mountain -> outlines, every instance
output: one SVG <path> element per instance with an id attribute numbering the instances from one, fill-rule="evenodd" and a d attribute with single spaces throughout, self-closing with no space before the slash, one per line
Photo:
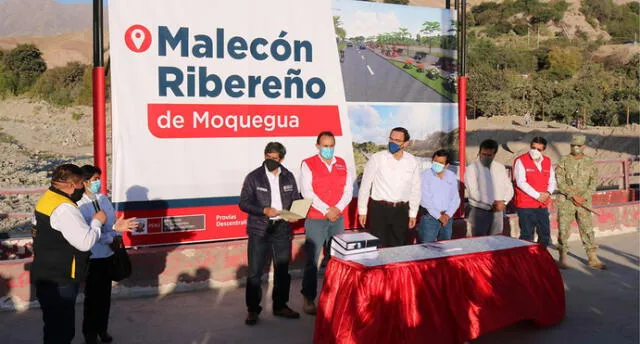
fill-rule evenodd
<path id="1" fill-rule="evenodd" d="M 92 27 L 92 6 L 90 3 L 84 4 L 65 4 L 50 0 L 0 0 L 0 37 L 15 36 L 42 36 L 55 35 L 79 31 Z"/>

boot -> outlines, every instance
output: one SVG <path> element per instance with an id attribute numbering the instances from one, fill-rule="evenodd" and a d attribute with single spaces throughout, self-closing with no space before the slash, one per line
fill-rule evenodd
<path id="1" fill-rule="evenodd" d="M 304 298 L 304 302 L 303 311 L 307 314 L 311 315 L 315 315 L 317 311 L 317 308 L 315 304 L 314 300 L 309 299 L 305 297 Z"/>
<path id="2" fill-rule="evenodd" d="M 568 267 L 568 266 L 566 262 L 567 255 L 567 251 L 561 250 L 559 252 L 559 256 L 558 260 L 557 265 L 559 269 L 567 269 Z"/>
<path id="3" fill-rule="evenodd" d="M 588 266 L 594 269 L 598 269 L 602 270 L 606 269 L 606 265 L 600 261 L 598 257 L 597 258 L 596 249 L 594 248 L 587 250 L 588 260 Z"/>

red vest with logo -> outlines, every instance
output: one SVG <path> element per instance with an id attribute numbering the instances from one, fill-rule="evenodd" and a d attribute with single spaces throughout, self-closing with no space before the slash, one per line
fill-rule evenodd
<path id="1" fill-rule="evenodd" d="M 516 161 L 520 160 L 525 170 L 526 179 L 527 183 L 533 187 L 537 192 L 546 192 L 548 189 L 552 166 L 550 158 L 543 156 L 543 160 L 541 166 L 541 170 L 538 169 L 533 160 L 527 152 L 516 159 Z M 517 185 L 514 181 L 515 193 L 515 204 L 516 208 L 547 208 L 549 201 L 542 203 L 527 194 L 517 186 Z"/>
<path id="2" fill-rule="evenodd" d="M 333 165 L 330 173 L 326 164 L 318 154 L 305 160 L 304 161 L 310 169 L 312 176 L 312 184 L 313 192 L 325 203 L 331 207 L 336 206 L 342 197 L 345 186 L 347 174 L 347 168 L 345 162 L 342 158 L 335 157 L 336 161 Z M 325 219 L 326 217 L 319 211 L 313 207 L 310 207 L 307 217 L 313 219 Z"/>

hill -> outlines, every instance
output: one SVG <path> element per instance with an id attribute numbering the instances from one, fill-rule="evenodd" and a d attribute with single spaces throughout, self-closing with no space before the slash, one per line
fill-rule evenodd
<path id="1" fill-rule="evenodd" d="M 92 5 L 88 3 L 84 4 L 65 4 L 52 0 L 5 0 L 0 2 L 0 37 L 15 36 L 46 36 L 74 32 L 92 27 Z"/>

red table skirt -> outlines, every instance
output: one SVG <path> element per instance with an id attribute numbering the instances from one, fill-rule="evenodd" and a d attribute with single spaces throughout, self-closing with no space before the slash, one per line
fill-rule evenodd
<path id="1" fill-rule="evenodd" d="M 460 343 L 523 320 L 532 320 L 540 327 L 550 326 L 558 323 L 565 317 L 565 297 L 562 277 L 551 255 L 538 245 L 373 267 L 331 258 L 326 270 L 315 326 L 314 343 Z"/>

